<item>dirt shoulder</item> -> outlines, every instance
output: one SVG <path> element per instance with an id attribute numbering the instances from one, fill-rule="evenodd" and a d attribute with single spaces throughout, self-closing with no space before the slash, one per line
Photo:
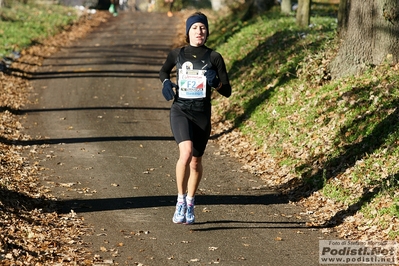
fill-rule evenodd
<path id="1" fill-rule="evenodd" d="M 86 229 L 81 218 L 77 217 L 74 213 L 62 214 L 57 214 L 56 200 L 47 187 L 42 186 L 40 173 L 44 169 L 40 164 L 41 157 L 47 152 L 47 145 L 26 145 L 21 143 L 32 140 L 32 136 L 26 135 L 26 115 L 21 110 L 28 105 L 34 90 L 28 78 L 41 67 L 43 59 L 52 55 L 64 47 L 72 44 L 74 40 L 82 38 L 110 17 L 107 12 L 98 12 L 93 15 L 83 15 L 78 23 L 67 28 L 60 34 L 26 50 L 22 51 L 21 56 L 5 73 L 0 73 L 0 117 L 1 121 L 0 132 L 0 158 L 1 162 L 0 175 L 0 261 L 2 265 L 8 265 L 25 262 L 32 263 L 52 263 L 91 264 L 92 260 L 81 241 L 81 237 L 86 234 Z"/>
<path id="2" fill-rule="evenodd" d="M 40 46 L 30 48 L 13 67 L 15 75 L 31 79 L 22 99 L 31 102 L 11 105 L 3 112 L 19 123 L 13 130 L 15 136 L 3 135 L 4 148 L 17 155 L 8 165 L 17 165 L 13 180 L 21 180 L 1 189 L 2 197 L 13 199 L 2 204 L 1 214 L 5 223 L 2 242 L 3 260 L 11 262 L 24 260 L 84 265 L 96 263 L 146 265 L 200 265 L 204 264 L 241 265 L 318 265 L 318 240 L 327 237 L 320 228 L 307 227 L 307 215 L 280 194 L 267 188 L 261 180 L 242 169 L 242 165 L 221 152 L 215 143 L 210 143 L 205 156 L 206 172 L 197 200 L 198 223 L 192 226 L 177 226 L 171 222 L 176 197 L 175 193 L 174 168 L 177 152 L 168 124 L 169 103 L 162 98 L 156 73 L 175 39 L 169 32 L 180 25 L 180 17 L 169 18 L 161 14 L 126 13 L 115 18 L 106 13 L 100 13 L 74 28 Z M 21 224 L 22 231 L 11 224 Z"/>

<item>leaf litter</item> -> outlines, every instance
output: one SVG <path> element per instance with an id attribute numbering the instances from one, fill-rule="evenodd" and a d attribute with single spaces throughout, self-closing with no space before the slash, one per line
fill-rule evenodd
<path id="1" fill-rule="evenodd" d="M 68 214 L 58 215 L 55 210 L 56 199 L 49 193 L 48 188 L 41 185 L 38 176 L 41 169 L 35 157 L 44 153 L 45 145 L 20 146 L 17 142 L 30 139 L 30 137 L 22 133 L 23 129 L 18 110 L 28 101 L 28 96 L 32 88 L 24 77 L 35 71 L 41 64 L 43 58 L 57 52 L 60 47 L 71 44 L 74 40 L 83 37 L 95 27 L 106 21 L 110 16 L 108 12 L 97 12 L 96 14 L 84 15 L 77 24 L 72 25 L 60 34 L 22 51 L 21 58 L 12 64 L 12 68 L 21 70 L 13 75 L 0 72 L 0 162 L 0 260 L 5 265 L 103 265 L 112 264 L 113 260 L 102 260 L 100 255 L 91 253 L 86 244 L 82 240 L 82 236 L 92 233 L 91 229 L 86 227 L 83 220 L 72 211 Z M 212 121 L 214 134 L 227 132 L 214 141 L 221 147 L 221 154 L 237 158 L 244 165 L 242 171 L 248 171 L 259 177 L 266 184 L 252 189 L 264 187 L 275 187 L 295 179 L 290 170 L 279 165 L 275 158 L 255 145 L 253 139 L 234 128 L 231 121 L 227 121 L 216 115 Z M 316 191 L 296 202 L 307 210 L 303 215 L 309 216 L 308 227 L 322 225 L 339 212 L 348 208 L 346 204 L 325 198 L 320 192 Z M 374 223 L 358 212 L 351 216 L 344 217 L 344 221 L 335 229 L 342 238 L 363 239 L 379 238 L 380 229 L 369 225 Z M 379 219 L 389 219 L 392 225 L 385 230 L 386 235 L 392 230 L 399 230 L 399 217 L 379 217 Z M 376 205 L 382 207 L 390 203 L 392 199 L 387 196 Z M 295 156 L 306 159 L 308 151 L 295 151 Z M 331 233 L 330 228 L 322 228 L 322 233 Z M 229 103 L 221 101 L 219 109 Z M 276 237 L 275 241 L 282 241 L 282 237 Z M 75 184 L 58 184 L 67 187 Z M 271 135 L 271 139 L 280 137 Z M 290 147 L 286 145 L 285 149 L 289 151 Z M 309 137 L 317 139 L 317 135 Z M 214 251 L 217 247 L 209 247 Z M 279 113 L 273 112 L 276 117 Z M 319 130 L 328 130 L 327 127 Z"/>
<path id="2" fill-rule="evenodd" d="M 228 99 L 219 97 L 212 120 L 213 126 L 213 133 L 219 137 L 213 140 L 219 147 L 221 152 L 237 159 L 243 164 L 242 170 L 247 171 L 258 177 L 264 182 L 265 186 L 276 190 L 292 199 L 291 203 L 297 205 L 306 210 L 307 226 L 313 228 L 320 228 L 322 233 L 329 234 L 334 232 L 334 237 L 339 237 L 345 239 L 364 240 L 399 240 L 398 197 L 399 193 L 395 189 L 398 183 L 397 176 L 398 163 L 394 152 L 399 142 L 394 140 L 388 147 L 384 147 L 372 154 L 365 154 L 364 159 L 356 160 L 348 155 L 341 160 L 355 160 L 353 167 L 347 167 L 345 171 L 336 175 L 324 184 L 322 189 L 315 189 L 321 184 L 305 184 L 303 176 L 294 168 L 302 163 L 313 162 L 309 166 L 311 175 L 323 175 L 321 167 L 328 160 L 327 156 L 336 149 L 334 135 L 336 129 L 347 123 L 350 116 L 337 112 L 325 112 L 330 106 L 322 106 L 324 114 L 320 115 L 311 131 L 307 132 L 300 127 L 306 123 L 303 114 L 310 110 L 314 102 L 309 101 L 309 108 L 305 107 L 288 116 L 281 116 L 275 111 L 265 110 L 265 112 L 276 116 L 275 121 L 283 121 L 289 119 L 291 128 L 289 137 L 284 136 L 277 130 L 273 133 L 267 135 L 259 130 L 252 134 L 246 134 L 239 128 L 253 127 L 252 122 L 249 118 L 238 128 L 230 121 L 225 119 L 223 110 L 231 109 Z M 374 88 L 376 92 L 370 92 L 370 99 L 379 98 L 373 94 L 378 93 L 388 99 L 394 99 L 398 83 L 394 74 L 385 74 L 387 66 L 383 65 L 373 70 L 374 79 L 386 76 L 386 80 Z M 332 191 L 345 194 L 346 200 L 335 199 L 327 196 L 328 185 L 334 189 L 338 188 L 345 192 Z M 330 105 L 345 104 L 356 105 L 343 92 L 342 103 L 330 99 Z M 281 145 L 282 152 L 276 156 L 269 151 L 281 139 L 285 140 Z M 391 110 L 387 110 L 385 116 L 391 116 L 394 124 L 397 120 L 397 111 L 396 106 Z M 316 94 L 321 87 L 309 81 L 309 91 Z M 322 98 L 332 97 L 326 94 L 321 97 L 316 95 L 307 95 L 311 100 L 313 96 L 316 102 Z M 288 158 L 299 162 L 288 167 L 283 161 Z M 341 146 L 362 142 L 361 136 L 352 143 L 342 141 Z M 382 215 L 378 210 L 394 209 L 395 214 L 389 213 Z M 387 195 L 379 195 L 375 198 L 371 197 L 384 189 L 388 191 Z M 376 161 L 371 165 L 374 173 L 370 173 L 365 161 L 371 162 Z M 332 165 L 328 170 L 339 172 L 341 165 L 336 166 Z M 391 73 L 397 72 L 399 64 L 393 66 L 389 66 Z M 265 140 L 262 147 L 256 143 L 261 136 Z M 354 175 L 363 176 L 359 181 L 355 181 Z M 313 69 L 306 68 L 306 73 L 314 73 Z M 307 136 L 298 144 L 301 134 Z M 394 155 L 390 157 L 381 155 L 388 152 Z M 371 107 L 365 112 L 365 116 L 370 114 Z M 367 214 L 366 207 L 374 209 Z M 352 132 L 346 132 L 345 137 L 351 136 Z M 289 104 L 283 99 L 280 104 Z M 330 53 L 325 55 L 326 59 L 331 57 Z M 299 86 L 296 91 L 305 90 Z M 349 79 L 341 82 L 354 82 Z M 378 107 L 381 114 L 383 107 Z M 244 111 L 234 110 L 239 114 Z M 361 81 L 367 84 L 372 81 Z M 391 115 L 396 113 L 396 119 Z M 378 105 L 375 100 L 373 104 Z"/>
<path id="3" fill-rule="evenodd" d="M 23 119 L 19 111 L 28 101 L 32 88 L 26 77 L 40 66 L 43 58 L 56 52 L 61 47 L 72 43 L 75 39 L 83 37 L 95 27 L 106 21 L 111 15 L 107 12 L 98 12 L 94 14 L 83 14 L 78 22 L 65 28 L 63 32 L 21 52 L 21 57 L 11 64 L 11 68 L 4 73 L 0 72 L 0 178 L 0 260 L 2 265 L 94 265 L 101 262 L 101 256 L 95 256 L 87 249 L 87 244 L 82 241 L 82 237 L 92 233 L 90 228 L 85 227 L 83 218 L 78 217 L 72 210 L 69 214 L 56 214 L 56 199 L 49 193 L 49 189 L 40 183 L 38 174 L 42 170 L 37 157 L 44 153 L 45 145 L 40 146 L 36 145 L 27 146 L 17 145 L 21 141 L 29 141 L 31 137 L 23 133 Z M 57 185 L 69 188 L 73 187 L 75 183 L 61 183 Z M 16 68 L 18 72 L 10 72 Z M 110 264 L 109 260 L 102 263 Z"/>

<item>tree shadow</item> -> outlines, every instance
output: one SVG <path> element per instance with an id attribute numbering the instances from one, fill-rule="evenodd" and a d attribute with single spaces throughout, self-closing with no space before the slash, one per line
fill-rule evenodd
<path id="1" fill-rule="evenodd" d="M 301 38 L 314 29 L 298 29 L 288 28 L 277 32 L 261 43 L 253 50 L 242 59 L 234 62 L 229 70 L 230 79 L 238 79 L 250 72 L 254 66 L 261 66 L 276 69 L 268 75 L 262 75 L 262 78 L 248 84 L 252 88 L 259 88 L 258 91 L 247 89 L 246 93 L 240 92 L 240 104 L 233 103 L 229 105 L 228 109 L 224 111 L 221 120 L 233 121 L 232 125 L 228 128 L 210 137 L 216 139 L 221 136 L 232 132 L 235 128 L 239 128 L 245 121 L 249 119 L 254 112 L 262 103 L 266 101 L 275 93 L 275 89 L 284 85 L 297 78 L 296 73 L 296 69 L 299 63 L 303 60 L 307 53 L 303 53 L 304 47 L 298 44 Z M 259 18 L 271 20 L 278 20 L 282 16 L 277 12 L 267 12 L 261 15 L 252 16 L 248 16 L 248 5 L 239 5 L 230 15 L 219 21 L 214 25 L 215 31 L 219 32 L 217 39 L 212 39 L 212 34 L 206 44 L 216 47 L 221 45 L 238 32 L 244 28 L 256 23 Z M 324 44 L 322 38 L 317 41 L 310 42 L 305 49 L 313 51 L 319 50 Z M 278 69 L 278 65 L 285 65 L 285 69 Z M 331 29 L 324 28 L 320 31 L 331 31 Z"/>
<path id="2" fill-rule="evenodd" d="M 162 31 L 164 25 L 152 26 L 151 31 L 132 33 L 128 28 L 119 25 L 120 23 L 129 24 L 129 16 L 126 19 L 104 23 L 96 27 L 85 39 L 92 40 L 100 39 L 99 43 L 87 42 L 81 43 L 76 45 L 50 44 L 53 52 L 58 51 L 58 55 L 47 54 L 48 49 L 39 49 L 43 46 L 49 46 L 39 41 L 32 41 L 31 46 L 38 46 L 38 49 L 31 49 L 28 55 L 41 59 L 34 62 L 28 59 L 29 62 L 25 62 L 24 57 L 18 58 L 18 64 L 11 65 L 11 67 L 5 69 L 5 73 L 30 80 L 58 78 L 107 77 L 148 78 L 159 79 L 159 70 L 172 46 L 171 44 L 158 41 L 170 38 L 170 32 Z M 47 67 L 51 70 L 43 71 L 30 71 L 25 69 L 31 69 L 36 66 Z M 174 26 L 175 22 L 171 22 L 171 26 Z M 109 1 L 105 4 L 109 6 Z M 42 60 L 45 64 L 40 64 Z M 62 53 L 59 52 L 62 48 Z M 158 34 L 151 34 L 154 32 Z"/>
<path id="3" fill-rule="evenodd" d="M 353 108 L 358 108 L 365 112 L 343 127 L 334 139 L 338 148 L 343 142 L 345 145 L 337 149 L 341 151 L 338 155 L 326 159 L 325 155 L 321 155 L 316 157 L 312 157 L 310 161 L 296 168 L 296 172 L 302 173 L 302 179 L 296 178 L 276 188 L 288 192 L 290 199 L 298 201 L 309 196 L 314 192 L 323 188 L 326 183 L 329 180 L 338 176 L 354 165 L 359 160 L 374 152 L 378 149 L 385 146 L 388 149 L 396 148 L 398 143 L 389 143 L 389 139 L 391 135 L 398 132 L 399 126 L 398 122 L 399 118 L 398 100 L 390 101 L 384 103 L 384 107 L 373 112 L 369 112 L 371 103 L 370 92 L 373 89 L 380 89 L 381 80 L 376 80 L 362 87 L 357 87 L 348 92 L 343 94 L 337 101 L 347 102 L 348 106 L 352 100 L 357 104 L 350 106 L 348 112 Z M 276 45 L 269 48 L 266 42 L 272 42 L 274 38 L 269 38 L 257 48 L 253 55 L 249 54 L 245 59 L 235 62 L 232 68 L 233 75 L 237 77 L 242 76 L 246 68 L 251 67 L 251 63 L 260 59 L 267 62 L 261 55 L 265 53 L 276 54 L 278 59 L 278 53 L 280 48 Z M 380 190 L 379 187 L 386 181 L 382 180 L 379 184 L 375 184 L 374 190 L 366 192 L 362 195 L 358 202 L 351 205 L 348 209 L 338 213 L 325 224 L 334 223 L 342 223 L 342 217 L 355 214 L 355 212 L 375 198 Z M 274 86 L 270 90 L 256 93 L 246 106 L 244 113 L 235 120 L 234 127 L 239 127 L 242 121 L 245 121 L 262 101 L 267 100 L 274 91 Z M 276 86 L 282 86 L 293 77 L 289 77 L 273 76 L 278 81 Z M 337 106 L 328 106 L 323 110 L 327 113 L 335 110 Z M 227 111 L 231 113 L 230 117 L 235 113 L 236 105 Z M 321 47 L 318 43 L 312 43 L 315 51 Z M 291 34 L 282 32 L 275 35 L 278 40 L 278 34 L 285 36 Z M 300 51 L 293 49 L 292 55 Z M 296 40 L 289 40 L 294 45 Z M 397 180 L 397 173 L 392 179 Z M 395 109 L 394 113 L 389 113 L 389 111 Z M 381 121 L 375 126 L 375 121 Z M 333 101 L 331 104 L 338 103 Z M 329 122 L 327 118 L 325 123 Z M 383 119 L 386 114 L 389 114 Z M 304 59 L 299 57 L 300 60 Z"/>
<path id="4" fill-rule="evenodd" d="M 2 186 L 0 186 L 0 215 L 1 213 L 0 226 L 5 229 L 4 232 L 6 233 L 0 236 L 0 264 L 3 265 L 2 263 L 3 255 L 12 251 L 13 250 L 18 251 L 18 255 L 27 255 L 36 257 L 44 255 L 40 252 L 28 247 L 30 246 L 24 241 L 23 236 L 28 234 L 27 229 L 23 227 L 24 223 L 28 224 L 33 227 L 42 227 L 42 226 L 54 228 L 58 226 L 50 220 L 43 220 L 43 218 L 34 216 L 31 212 L 37 210 L 41 213 L 57 213 L 57 202 L 43 196 L 37 197 L 31 196 L 25 193 L 12 190 L 9 190 Z M 57 239 L 49 239 L 52 245 L 60 246 L 63 244 Z M 15 226 L 14 230 L 10 229 L 10 225 Z M 35 190 L 30 192 L 35 193 Z"/>
<path id="5" fill-rule="evenodd" d="M 34 64 L 21 61 L 17 61 L 22 67 L 11 67 L 6 69 L 7 74 L 31 80 L 65 78 L 109 77 L 147 78 L 159 79 L 159 68 L 165 58 L 160 55 L 156 55 L 161 51 L 166 51 L 170 48 L 165 45 L 148 45 L 141 47 L 137 47 L 132 50 L 132 44 L 119 44 L 119 45 L 92 47 L 88 46 L 72 47 L 63 48 L 67 55 L 46 58 L 44 57 L 46 64 L 41 67 L 51 66 L 54 71 L 28 71 L 24 69 L 24 65 L 34 66 Z"/>
<path id="6" fill-rule="evenodd" d="M 304 229 L 312 229 L 329 228 L 326 226 L 309 226 L 304 222 L 293 222 L 275 221 L 271 222 L 267 221 L 251 221 L 225 220 L 220 220 L 216 221 L 197 222 L 194 224 L 199 225 L 208 225 L 210 226 L 216 224 L 221 224 L 223 225 L 210 227 L 194 228 L 190 231 L 203 232 L 208 231 L 231 230 L 239 230 L 268 229 L 299 229 L 303 228 Z"/>
<path id="7" fill-rule="evenodd" d="M 245 16 L 248 9 L 248 5 L 239 5 L 235 8 L 232 7 L 231 14 L 227 16 L 223 16 L 223 18 L 213 25 L 213 31 L 218 32 L 217 38 L 213 38 L 212 33 L 207 41 L 207 45 L 211 47 L 218 47 L 227 42 L 228 42 L 229 38 L 233 36 L 242 29 L 243 25 L 247 26 L 255 23 L 249 19 L 250 18 Z"/>
<path id="8" fill-rule="evenodd" d="M 304 48 L 297 44 L 304 32 L 301 30 L 286 29 L 275 33 L 260 44 L 243 59 L 233 63 L 229 72 L 231 79 L 239 78 L 249 72 L 255 66 L 262 66 L 277 69 L 270 74 L 250 83 L 251 88 L 258 88 L 258 91 L 248 89 L 242 104 L 243 111 L 241 115 L 236 116 L 238 106 L 232 103 L 224 113 L 224 119 L 228 119 L 228 117 L 234 117 L 232 128 L 224 132 L 227 133 L 240 126 L 248 119 L 249 119 L 258 106 L 262 104 L 270 98 L 275 92 L 276 88 L 284 86 L 292 80 L 297 78 L 296 73 L 296 69 L 298 65 L 304 58 L 306 54 L 301 52 Z M 319 42 L 314 42 L 308 45 L 307 48 L 315 51 L 321 48 L 324 43 L 320 40 Z M 285 69 L 278 69 L 278 65 L 284 65 Z"/>
<path id="9" fill-rule="evenodd" d="M 17 214 L 19 210 L 30 211 L 36 209 L 43 209 L 44 212 L 50 212 L 54 211 L 55 202 L 51 201 L 43 196 L 35 198 L 24 193 L 12 190 L 9 190 L 4 187 L 0 187 L 0 200 L 2 205 L 0 210 L 7 212 Z M 24 216 L 23 219 L 30 219 Z"/>
<path id="10" fill-rule="evenodd" d="M 138 78 L 142 79 L 145 78 L 150 79 L 154 79 L 159 78 L 159 71 L 155 70 L 90 70 L 79 72 L 73 70 L 69 71 L 58 71 L 36 72 L 31 72 L 13 68 L 8 68 L 11 74 L 17 76 L 22 77 L 28 80 L 37 80 L 54 79 L 77 78 L 91 78 L 93 77 L 102 78 L 100 77 L 109 78 L 113 77 L 118 78 Z"/>
<path id="11" fill-rule="evenodd" d="M 13 108 L 8 106 L 0 106 L 0 112 L 4 112 L 7 111 L 15 115 L 16 115 L 20 114 L 20 110 L 18 109 Z"/>
<path id="12" fill-rule="evenodd" d="M 302 179 L 293 179 L 277 188 L 287 192 L 291 200 L 296 201 L 309 196 L 314 192 L 322 189 L 330 179 L 337 177 L 348 169 L 354 166 L 358 160 L 360 160 L 368 155 L 373 153 L 378 149 L 384 146 L 388 149 L 396 148 L 398 144 L 393 143 L 389 144 L 389 140 L 390 136 L 399 131 L 399 110 L 398 108 L 399 100 L 395 100 L 385 105 L 385 110 L 377 110 L 366 114 L 354 120 L 350 126 L 343 126 L 337 138 L 344 139 L 348 128 L 361 128 L 359 125 L 367 124 L 369 117 L 378 117 L 385 112 L 390 109 L 396 108 L 393 112 L 388 115 L 375 126 L 368 135 L 364 130 L 358 133 L 359 136 L 366 136 L 359 141 L 355 140 L 342 147 L 341 153 L 323 162 L 325 159 L 316 157 L 310 162 L 300 166 L 296 170 L 300 172 L 304 169 L 309 169 L 302 174 Z M 357 202 L 353 204 L 348 208 L 338 213 L 328 221 L 326 223 L 327 225 L 332 224 L 336 225 L 342 223 L 345 217 L 356 213 L 363 206 L 372 201 L 375 197 L 384 187 L 384 183 L 388 180 L 393 180 L 396 184 L 398 179 L 398 174 L 389 176 L 388 179 L 371 182 Z"/>
<path id="13" fill-rule="evenodd" d="M 72 210 L 78 214 L 119 210 L 169 207 L 174 208 L 176 203 L 176 196 L 161 195 L 159 196 L 145 196 L 118 198 L 86 199 L 75 199 L 59 201 L 58 209 L 58 213 L 63 214 L 70 213 Z M 235 205 L 239 206 L 260 205 L 272 205 L 285 204 L 289 203 L 288 198 L 278 193 L 270 192 L 265 194 L 247 195 L 196 195 L 197 206 L 212 206 Z M 238 218 L 235 220 L 222 220 L 198 222 L 195 225 L 213 225 L 217 224 L 221 226 L 207 228 L 197 229 L 199 231 L 225 230 L 230 229 L 240 230 L 243 229 L 275 229 L 316 228 L 324 228 L 327 226 L 317 226 L 309 227 L 305 221 L 288 221 L 284 219 L 280 221 L 276 220 L 270 221 L 265 220 L 257 221 L 249 221 Z"/>
<path id="14" fill-rule="evenodd" d="M 87 199 L 53 200 L 45 197 L 35 198 L 24 193 L 14 191 L 3 188 L 0 188 L 0 200 L 2 204 L 2 211 L 12 214 L 17 218 L 24 220 L 30 224 L 40 226 L 39 222 L 24 213 L 40 208 L 42 212 L 49 213 L 56 213 L 63 215 L 73 212 L 79 214 L 95 212 L 100 212 L 120 210 L 138 209 L 168 207 L 174 207 L 176 203 L 176 196 L 165 195 L 111 198 Z M 197 205 L 213 206 L 234 205 L 246 206 L 249 205 L 271 205 L 286 204 L 289 202 L 287 198 L 278 193 L 270 192 L 263 193 L 259 191 L 259 194 L 253 195 L 241 195 L 197 195 Z M 217 227 L 197 229 L 199 231 L 235 229 L 249 229 L 253 228 L 264 229 L 279 229 L 310 228 L 306 225 L 306 221 L 287 221 L 286 219 L 269 221 L 265 220 L 257 221 L 238 220 L 214 220 L 195 223 L 198 225 L 222 225 Z"/>
<path id="15" fill-rule="evenodd" d="M 135 197 L 113 198 L 89 199 L 75 199 L 59 201 L 59 213 L 69 213 L 71 209 L 78 213 L 99 212 L 115 210 L 134 209 L 161 207 L 172 207 L 176 205 L 176 195 L 160 195 L 158 196 L 139 196 Z M 277 193 L 266 193 L 268 194 L 252 195 L 197 195 L 196 198 L 197 205 L 261 205 L 284 204 L 288 203 L 287 198 Z"/>
<path id="16" fill-rule="evenodd" d="M 351 216 L 355 215 L 361 208 L 365 206 L 369 203 L 381 192 L 391 190 L 397 190 L 399 187 L 399 173 L 389 176 L 384 179 L 372 182 L 369 186 L 365 188 L 363 193 L 360 197 L 358 201 L 352 204 L 345 209 L 337 212 L 335 215 L 325 222 L 323 226 L 335 226 L 340 224 L 344 222 L 345 218 Z M 396 211 L 399 215 L 399 206 L 395 205 Z"/>
<path id="17" fill-rule="evenodd" d="M 102 137 L 101 135 L 97 137 L 70 138 L 48 138 L 42 139 L 24 140 L 20 140 L 8 139 L 0 136 L 0 143 L 8 145 L 28 146 L 32 145 L 57 144 L 64 144 L 81 143 L 104 142 L 110 142 L 133 141 L 173 141 L 175 140 L 173 136 L 106 136 Z"/>
<path id="18" fill-rule="evenodd" d="M 296 170 L 299 170 L 304 167 L 309 168 L 313 165 L 317 165 L 317 169 L 311 169 L 303 173 L 304 185 L 298 190 L 312 192 L 321 189 L 325 183 L 327 181 L 346 171 L 350 167 L 354 166 L 357 161 L 372 153 L 385 144 L 390 135 L 398 131 L 399 129 L 399 109 L 397 108 L 378 124 L 374 128 L 371 133 L 364 137 L 361 141 L 352 143 L 344 146 L 340 154 L 328 160 L 323 164 L 318 166 L 317 158 L 312 162 L 301 166 Z M 366 121 L 367 116 L 373 115 L 373 113 L 369 113 L 368 115 L 363 116 L 356 121 L 354 121 L 354 127 L 358 123 Z M 397 105 L 399 101 L 395 101 L 385 107 L 388 109 Z M 341 131 L 341 136 L 346 133 L 345 126 Z M 379 109 L 377 112 L 382 113 Z M 288 184 L 287 188 L 291 186 Z"/>
<path id="19" fill-rule="evenodd" d="M 169 135 L 161 136 L 102 136 L 74 138 L 54 138 L 32 139 L 27 140 L 15 139 L 10 139 L 4 136 L 0 136 L 0 143 L 8 145 L 30 146 L 31 145 L 56 144 L 66 143 L 64 144 L 79 143 L 102 142 L 136 141 L 174 141 L 174 137 Z M 171 109 L 168 107 L 130 107 L 122 106 L 124 107 L 112 106 L 84 107 L 64 108 L 31 109 L 19 109 L 11 108 L 6 106 L 4 107 L 0 107 L 0 112 L 8 111 L 15 115 L 22 115 L 30 113 L 45 113 L 49 112 L 72 111 L 102 110 L 140 110 L 161 111 L 165 111 L 167 112 Z"/>

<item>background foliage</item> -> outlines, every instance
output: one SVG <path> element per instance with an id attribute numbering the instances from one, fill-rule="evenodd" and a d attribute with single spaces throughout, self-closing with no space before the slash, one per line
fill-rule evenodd
<path id="1" fill-rule="evenodd" d="M 31 2 L 27 5 L 20 3 L 24 1 L 20 0 L 21 1 L 12 1 L 12 4 L 6 4 L 4 7 L 0 8 L 0 57 L 4 56 L 13 51 L 21 51 L 21 50 L 61 31 L 78 20 L 78 13 L 76 9 L 66 7 L 58 5 L 41 5 Z"/>
<path id="2" fill-rule="evenodd" d="M 342 238 L 367 240 L 376 239 L 398 239 L 399 225 L 399 116 L 397 107 L 399 102 L 399 67 L 386 64 L 371 68 L 364 75 L 332 80 L 329 74 L 329 62 L 334 58 L 338 45 L 337 34 L 337 5 L 313 3 L 311 25 L 304 30 L 296 26 L 294 14 L 282 16 L 278 7 L 261 14 L 248 13 L 248 5 L 235 3 L 229 12 L 215 12 L 204 10 L 210 19 L 210 38 L 206 44 L 222 54 L 227 65 L 234 94 L 228 99 L 214 96 L 213 140 L 219 144 L 222 151 L 235 157 L 243 163 L 243 168 L 263 180 L 265 185 L 273 188 L 290 197 L 292 203 L 303 206 L 312 221 L 307 225 L 323 228 L 324 232 L 337 231 Z M 34 177 L 29 176 L 38 166 L 28 166 L 18 156 L 22 151 L 17 146 L 1 144 L 0 155 L 2 161 L 0 191 L 2 198 L 0 211 L 2 230 L 12 230 L 0 233 L 0 243 L 12 243 L 17 251 L 23 252 L 27 232 L 32 236 L 31 241 L 37 241 L 37 247 L 47 250 L 45 244 L 59 236 L 70 237 L 68 228 L 80 228 L 81 222 L 72 215 L 66 217 L 69 224 L 64 226 L 60 217 L 51 213 L 36 213 L 36 205 L 21 209 L 19 204 L 46 204 L 46 191 L 37 191 Z M 0 9 L 0 54 L 5 55 L 35 45 L 34 54 L 41 55 L 40 44 L 49 36 L 67 30 L 78 21 L 79 17 L 75 10 L 57 5 L 39 6 L 33 2 L 23 5 L 22 0 L 9 2 Z M 30 86 L 23 80 L 14 80 L 0 72 L 1 106 L 1 122 L 0 132 L 3 139 L 24 138 L 14 114 L 26 96 L 25 87 Z M 55 252 L 62 252 L 54 247 L 54 253 L 26 253 L 29 260 L 59 260 Z M 19 219 L 32 215 L 37 223 L 49 224 L 50 228 L 37 233 L 38 228 L 29 223 L 32 219 Z M 15 231 L 13 226 L 19 222 L 26 231 Z M 0 253 L 13 257 L 6 248 L 0 245 Z M 69 239 L 59 239 L 62 247 L 68 248 Z M 32 201 L 30 195 L 41 195 L 37 201 Z M 85 250 L 77 250 L 74 256 L 79 257 Z M 4 240 L 12 234 L 12 240 Z M 78 32 L 80 27 L 71 30 Z M 51 232 L 56 235 L 44 235 Z"/>
<path id="3" fill-rule="evenodd" d="M 215 106 L 218 116 L 215 120 L 217 141 L 228 153 L 245 163 L 245 168 L 262 178 L 268 186 L 272 186 L 289 196 L 293 202 L 305 206 L 315 219 L 313 225 L 332 226 L 345 238 L 389 238 L 398 239 L 399 142 L 398 89 L 399 76 L 397 72 L 398 67 L 385 64 L 370 69 L 363 75 L 334 80 L 329 76 L 329 64 L 336 54 L 338 43 L 336 36 L 337 24 L 336 16 L 337 6 L 313 3 L 311 25 L 305 29 L 297 28 L 294 16 L 282 16 L 277 7 L 259 16 L 246 17 L 246 10 L 242 6 L 212 24 L 212 34 L 207 44 L 217 49 L 225 58 L 234 91 L 230 99 L 215 97 Z"/>

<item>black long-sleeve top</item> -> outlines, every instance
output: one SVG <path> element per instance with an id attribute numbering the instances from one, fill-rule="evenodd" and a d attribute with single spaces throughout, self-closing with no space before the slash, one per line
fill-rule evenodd
<path id="1" fill-rule="evenodd" d="M 219 52 L 212 50 L 210 56 L 210 60 L 212 65 L 212 69 L 216 71 L 218 77 L 222 84 L 221 88 L 217 90 L 222 96 L 228 97 L 231 95 L 232 89 L 229 80 L 225 64 L 223 58 Z M 166 79 L 170 79 L 172 70 L 176 65 L 179 54 L 181 48 L 176 48 L 171 51 L 168 55 L 166 60 L 163 65 L 159 73 L 159 77 L 162 83 Z M 205 45 L 198 47 L 187 45 L 184 50 L 185 58 L 190 59 L 202 58 L 205 54 L 210 48 L 206 47 Z"/>

